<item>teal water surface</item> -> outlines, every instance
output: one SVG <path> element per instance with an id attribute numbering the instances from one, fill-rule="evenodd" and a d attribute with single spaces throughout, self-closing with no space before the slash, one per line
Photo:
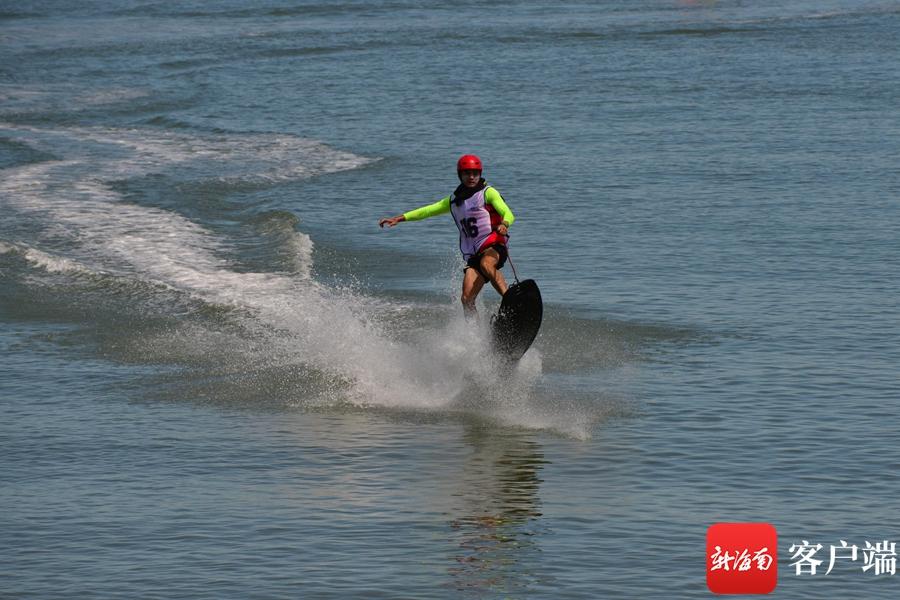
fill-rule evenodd
<path id="1" fill-rule="evenodd" d="M 705 530 L 716 521 L 765 521 L 779 530 L 778 598 L 896 598 L 900 579 L 844 562 L 824 576 L 829 545 L 898 540 L 900 311 L 897 307 L 900 157 L 900 2 L 874 0 L 562 2 L 302 1 L 40 2 L 0 5 L 0 208 L 0 509 L 0 596 L 14 598 L 705 598 Z M 377 220 L 438 199 L 455 188 L 455 159 L 475 151 L 516 215 L 509 248 L 518 274 L 539 281 L 546 305 L 544 328 L 514 372 L 502 376 L 487 351 L 484 328 L 464 321 L 458 299 L 462 271 L 449 216 L 380 231 Z M 788 547 L 803 540 L 822 544 L 823 572 L 797 577 Z M 478 302 L 484 323 L 499 299 L 487 288 Z"/>

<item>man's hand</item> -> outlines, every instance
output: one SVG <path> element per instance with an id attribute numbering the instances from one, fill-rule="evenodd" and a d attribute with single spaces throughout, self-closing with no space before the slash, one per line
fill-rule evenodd
<path id="1" fill-rule="evenodd" d="M 392 227 L 400 222 L 405 221 L 404 215 L 400 215 L 395 217 L 389 218 L 382 218 L 379 222 L 379 227 L 383 228 L 386 224 L 388 227 Z"/>

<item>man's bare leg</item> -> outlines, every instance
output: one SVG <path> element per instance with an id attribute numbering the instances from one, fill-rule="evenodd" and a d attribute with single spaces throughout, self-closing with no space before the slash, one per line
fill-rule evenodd
<path id="1" fill-rule="evenodd" d="M 506 293 L 508 286 L 501 272 L 497 267 L 500 260 L 500 256 L 496 249 L 490 248 L 483 253 L 480 264 L 481 270 L 484 276 L 489 280 L 496 291 L 502 296 Z"/>
<path id="2" fill-rule="evenodd" d="M 484 277 L 475 268 L 467 268 L 464 273 L 461 300 L 467 320 L 477 316 L 475 301 L 486 281 Z"/>

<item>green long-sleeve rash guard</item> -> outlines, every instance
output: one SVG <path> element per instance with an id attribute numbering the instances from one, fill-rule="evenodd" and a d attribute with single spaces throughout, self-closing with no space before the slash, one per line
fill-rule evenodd
<path id="1" fill-rule="evenodd" d="M 426 205 L 403 214 L 406 221 L 417 221 L 449 212 L 451 197 L 447 196 L 432 204 Z M 507 227 L 511 226 L 515 219 L 514 215 L 507 205 L 498 191 L 491 187 L 487 187 L 484 194 L 485 203 L 492 206 L 496 212 L 500 215 L 503 222 L 506 223 Z"/>

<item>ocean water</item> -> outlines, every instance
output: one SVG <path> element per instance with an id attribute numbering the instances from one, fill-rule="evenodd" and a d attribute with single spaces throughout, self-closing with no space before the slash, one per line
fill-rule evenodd
<path id="1" fill-rule="evenodd" d="M 900 578 L 843 561 L 826 577 L 829 545 L 900 540 L 900 310 L 897 299 L 900 276 L 900 2 L 882 0 L 668 0 L 435 2 L 430 0 L 89 1 L 0 4 L 0 598 L 707 598 L 705 530 L 716 522 L 765 521 L 779 529 L 777 598 L 897 598 Z M 489 288 L 480 297 L 481 325 L 465 323 L 458 300 L 462 271 L 449 216 L 380 230 L 376 221 L 445 196 L 455 187 L 455 159 L 476 152 L 516 215 L 509 249 L 519 276 L 539 281 L 546 305 L 542 333 L 513 373 L 502 373 L 486 349 L 484 325 L 499 299 Z M 820 573 L 796 576 L 789 547 L 804 540 L 823 545 Z"/>

